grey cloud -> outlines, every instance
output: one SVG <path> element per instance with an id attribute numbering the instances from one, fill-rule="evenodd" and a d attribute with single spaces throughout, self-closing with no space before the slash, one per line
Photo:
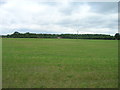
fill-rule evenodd
<path id="1" fill-rule="evenodd" d="M 86 3 L 78 2 L 71 2 L 66 5 L 67 6 L 61 7 L 63 6 L 59 3 L 53 2 L 44 2 L 39 4 L 43 6 L 45 5 L 48 6 L 44 8 L 48 8 L 40 12 L 39 10 L 39 9 L 42 10 L 39 7 L 38 3 L 31 4 L 33 8 L 37 5 L 36 4 L 38 5 L 38 7 L 34 9 L 39 8 L 36 12 L 29 10 L 29 8 L 24 11 L 25 6 L 27 7 L 26 3 L 22 8 L 22 10 L 21 10 L 21 6 L 17 7 L 20 8 L 20 10 L 16 9 L 17 6 L 10 8 L 5 9 L 8 14 L 7 14 L 3 12 L 1 15 L 4 19 L 5 20 L 1 23 L 0 24 L 6 26 L 4 25 L 21 24 L 21 27 L 18 27 L 17 30 L 23 32 L 36 32 L 58 33 L 62 33 L 66 32 L 68 30 L 69 31 L 69 28 L 74 28 L 72 29 L 81 28 L 89 28 L 84 31 L 83 29 L 83 32 L 98 32 L 97 29 L 96 30 L 92 30 L 90 29 L 98 28 L 109 28 L 108 32 L 107 31 L 105 32 L 110 33 L 112 34 L 116 32 L 117 26 L 117 18 L 108 16 L 117 13 L 117 3 L 115 2 L 99 2 L 101 3 L 95 2 L 84 2 Z M 90 11 L 88 11 L 84 14 L 80 16 L 79 15 L 79 14 L 83 14 L 82 13 L 78 11 L 81 11 L 81 8 L 78 8 L 83 5 L 86 5 L 90 6 Z M 38 26 L 46 26 L 46 28 L 48 24 L 48 27 L 51 23 L 53 26 L 53 27 L 51 26 L 47 31 L 45 27 L 42 29 Z M 29 25 L 37 25 L 35 26 L 36 28 L 34 29 L 29 27 Z M 8 31 L 4 31 L 4 33 L 11 32 L 15 31 L 13 30 L 9 30 L 8 28 Z M 26 28 L 23 28 L 22 25 L 27 25 Z M 61 31 L 58 30 L 63 29 L 65 30 L 63 30 Z M 70 30 L 71 33 L 73 31 L 71 30 Z M 103 32 L 105 31 L 101 31 L 99 32 Z M 85 6 L 83 9 L 86 8 Z M 93 14 L 95 15 L 90 15 Z M 31 7 L 30 5 L 29 7 Z M 78 15 L 76 15 L 77 13 Z M 58 18 L 57 16 L 58 14 Z M 24 3 L 24 0 L 23 1 Z M 2 2 L 1 3 L 2 5 Z M 4 11 L 4 8 L 3 9 Z M 47 11 L 48 10 L 50 11 Z M 18 11 L 20 12 L 17 12 Z M 6 21 L 8 22 L 5 22 Z"/>
<path id="2" fill-rule="evenodd" d="M 91 3 L 87 3 L 92 6 L 92 10 L 95 12 L 100 13 L 104 13 L 102 14 L 107 13 L 117 13 L 118 11 L 118 3 L 116 2 L 89 2 Z"/>
<path id="3" fill-rule="evenodd" d="M 2 5 L 6 4 L 6 0 L 0 0 L 0 5 Z"/>
<path id="4" fill-rule="evenodd" d="M 118 11 L 118 3 L 116 2 L 85 2 L 87 3 L 79 2 L 71 2 L 68 7 L 63 9 L 64 10 L 61 10 L 62 13 L 68 15 L 72 14 L 73 11 L 78 9 L 78 7 L 84 4 L 90 5 L 91 7 L 91 9 L 93 12 L 106 14 L 107 13 L 117 13 Z"/>

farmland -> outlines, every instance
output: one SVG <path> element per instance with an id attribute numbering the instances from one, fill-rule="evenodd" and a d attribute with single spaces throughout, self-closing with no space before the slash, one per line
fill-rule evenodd
<path id="1" fill-rule="evenodd" d="M 2 64 L 3 62 L 2 71 L 3 69 L 2 74 L 3 75 L 2 80 L 3 88 L 114 88 L 118 87 L 118 44 L 117 40 L 93 40 L 71 39 L 41 39 L 35 38 L 37 39 L 31 38 L 3 38 L 2 43 L 3 47 L 2 48 Z"/>

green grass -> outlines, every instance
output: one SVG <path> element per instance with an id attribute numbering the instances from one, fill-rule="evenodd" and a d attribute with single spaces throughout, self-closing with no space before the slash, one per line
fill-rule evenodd
<path id="1" fill-rule="evenodd" d="M 3 65 L 2 70 L 3 68 L 3 78 L 2 82 L 3 84 L 3 88 L 114 88 L 118 87 L 118 44 L 117 40 L 87 40 L 65 39 L 41 39 L 19 38 L 15 39 L 5 38 L 3 40 L 3 53 L 2 51 L 3 56 L 2 59 Z"/>

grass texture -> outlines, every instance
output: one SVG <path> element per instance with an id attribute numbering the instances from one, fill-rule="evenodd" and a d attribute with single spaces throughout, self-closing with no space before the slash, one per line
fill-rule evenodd
<path id="1" fill-rule="evenodd" d="M 114 88 L 118 87 L 118 44 L 117 40 L 96 40 L 64 39 L 45 39 L 19 38 L 4 38 L 2 41 L 3 46 L 2 49 L 2 76 L 3 74 L 2 80 L 2 84 L 3 88 Z"/>

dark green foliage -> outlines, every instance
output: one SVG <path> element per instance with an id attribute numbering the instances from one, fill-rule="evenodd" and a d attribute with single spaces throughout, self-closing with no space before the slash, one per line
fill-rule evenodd
<path id="1" fill-rule="evenodd" d="M 120 33 L 116 33 L 115 35 L 115 39 L 120 40 Z"/>
<path id="2" fill-rule="evenodd" d="M 30 32 L 24 33 L 14 32 L 13 34 L 5 36 L 1 36 L 3 37 L 12 38 L 58 38 L 59 36 L 59 38 L 74 39 L 101 39 L 110 40 L 114 40 L 116 37 L 118 40 L 118 34 L 115 35 L 115 37 L 113 36 L 102 34 L 43 34 L 29 33 Z"/>

